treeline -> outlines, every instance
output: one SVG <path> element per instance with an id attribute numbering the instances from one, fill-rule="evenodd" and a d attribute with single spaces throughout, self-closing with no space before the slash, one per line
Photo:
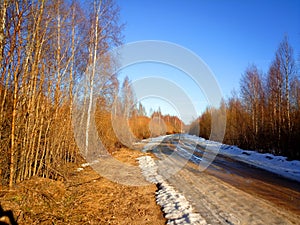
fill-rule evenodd
<path id="1" fill-rule="evenodd" d="M 11 186 L 15 183 L 34 176 L 56 178 L 63 175 L 60 169 L 68 162 L 72 162 L 77 159 L 78 153 L 73 133 L 72 118 L 73 101 L 75 90 L 83 77 L 88 77 L 89 82 L 88 87 L 92 87 L 94 76 L 101 74 L 102 89 L 98 91 L 97 99 L 102 108 L 108 107 L 118 85 L 116 77 L 107 75 L 112 59 L 107 55 L 108 49 L 120 44 L 121 38 L 121 26 L 119 22 L 119 10 L 112 0 L 92 1 L 84 1 L 52 0 L 43 1 L 33 0 L 0 0 L 0 124 L 0 176 L 1 184 Z M 90 118 L 83 113 L 82 119 Z M 92 102 L 90 98 L 85 98 L 86 102 Z"/>
<path id="2" fill-rule="evenodd" d="M 221 108 L 226 110 L 227 119 L 226 120 L 226 130 L 224 142 L 231 145 L 236 145 L 245 149 L 250 149 L 286 156 L 292 159 L 300 159 L 300 95 L 300 87 L 299 72 L 294 59 L 293 50 L 288 41 L 288 37 L 284 37 L 283 41 L 279 45 L 268 71 L 265 73 L 261 71 L 254 65 L 249 66 L 244 73 L 240 81 L 240 89 L 239 93 L 235 93 L 226 101 L 221 104 Z M 209 138 L 211 125 L 211 109 L 208 108 L 200 117 L 197 122 L 200 123 L 200 136 Z"/>
<path id="3" fill-rule="evenodd" d="M 155 110 L 150 117 L 147 117 L 146 114 L 138 114 L 133 116 L 130 121 L 130 125 L 131 129 L 135 136 L 139 139 L 143 139 L 152 137 L 156 137 L 162 135 L 180 133 L 182 132 L 184 125 L 182 121 L 176 116 L 167 115 L 163 115 L 160 110 L 159 108 L 156 112 Z"/>
<path id="4" fill-rule="evenodd" d="M 120 92 L 118 98 L 114 100 L 114 105 L 112 108 L 112 124 L 115 128 L 116 135 L 118 136 L 118 140 L 124 144 L 130 145 L 138 140 L 168 134 L 178 133 L 182 132 L 184 124 L 177 116 L 165 115 L 162 113 L 160 108 L 150 113 L 152 114 L 148 116 L 146 110 L 142 104 L 137 101 L 134 91 L 131 86 L 129 78 L 126 76 L 121 87 Z"/>

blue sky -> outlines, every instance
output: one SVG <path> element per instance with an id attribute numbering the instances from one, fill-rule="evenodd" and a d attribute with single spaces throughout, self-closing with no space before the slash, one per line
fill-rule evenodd
<path id="1" fill-rule="evenodd" d="M 226 1 L 216 0 L 189 0 L 185 1 L 181 0 L 175 0 L 171 1 L 163 0 L 140 1 L 134 0 L 116 0 L 117 4 L 120 6 L 121 14 L 120 20 L 125 23 L 124 36 L 125 36 L 124 43 L 145 40 L 161 40 L 175 43 L 189 49 L 199 56 L 208 65 L 215 75 L 225 98 L 229 97 L 233 89 L 239 90 L 239 82 L 242 74 L 248 66 L 253 63 L 257 65 L 260 70 L 267 72 L 269 66 L 274 57 L 274 54 L 280 42 L 287 33 L 290 43 L 294 49 L 295 57 L 298 61 L 300 57 L 300 1 L 296 0 L 293 1 L 289 0 L 259 1 L 257 0 L 247 1 L 230 0 Z M 192 84 L 184 80 L 179 82 L 196 103 L 198 97 L 202 100 L 196 104 L 197 111 L 201 112 L 205 106 L 205 101 L 194 88 L 188 88 Z M 129 69 L 123 73 L 133 80 L 138 78 L 139 75 L 138 70 Z M 173 75 L 162 71 L 167 78 Z M 145 72 L 141 72 L 141 76 L 145 76 Z"/>

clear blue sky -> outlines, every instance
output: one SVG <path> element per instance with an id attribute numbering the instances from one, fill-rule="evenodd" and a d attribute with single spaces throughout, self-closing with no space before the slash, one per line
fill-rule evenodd
<path id="1" fill-rule="evenodd" d="M 267 72 L 269 66 L 274 57 L 274 54 L 280 42 L 287 33 L 290 43 L 294 49 L 295 59 L 299 61 L 300 55 L 300 0 L 274 0 L 262 1 L 254 0 L 250 1 L 232 0 L 224 1 L 226 0 L 189 0 L 185 1 L 181 0 L 153 0 L 149 1 L 139 0 L 116 0 L 117 4 L 120 6 L 121 14 L 120 20 L 125 23 L 124 35 L 125 37 L 124 43 L 145 40 L 161 40 L 175 43 L 189 49 L 201 57 L 214 73 L 219 84 L 223 92 L 225 98 L 228 98 L 233 89 L 239 90 L 239 82 L 242 74 L 249 64 L 255 63 L 263 72 Z M 188 94 L 193 96 L 192 98 L 196 99 L 198 94 L 192 92 L 193 88 Z M 127 70 L 126 74 L 132 79 L 136 79 L 135 74 L 131 76 Z M 189 85 L 184 82 L 180 83 L 184 86 Z M 204 109 L 197 109 L 199 112 Z"/>

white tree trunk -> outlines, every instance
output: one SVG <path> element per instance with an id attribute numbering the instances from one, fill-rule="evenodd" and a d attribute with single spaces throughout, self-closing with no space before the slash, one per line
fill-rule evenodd
<path id="1" fill-rule="evenodd" d="M 86 136 L 85 145 L 85 154 L 86 158 L 88 156 L 89 142 L 89 135 L 92 110 L 93 102 L 94 82 L 96 70 L 97 56 L 97 52 L 99 36 L 98 31 L 99 20 L 99 16 L 101 5 L 101 0 L 97 5 L 97 1 L 95 0 L 94 1 L 95 20 L 94 23 L 95 24 L 94 31 L 94 39 L 93 52 L 93 56 L 92 69 L 89 81 L 90 81 L 90 85 L 89 102 L 87 116 L 86 133 L 85 138 Z"/>

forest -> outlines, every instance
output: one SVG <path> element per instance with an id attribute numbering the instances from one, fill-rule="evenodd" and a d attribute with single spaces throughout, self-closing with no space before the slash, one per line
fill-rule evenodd
<path id="1" fill-rule="evenodd" d="M 287 35 L 285 35 L 274 55 L 272 62 L 266 72 L 262 71 L 254 64 L 248 66 L 240 79 L 240 91 L 234 91 L 229 99 L 223 101 L 218 109 L 209 107 L 205 111 L 199 118 L 191 124 L 191 132 L 195 126 L 200 126 L 200 132 L 199 136 L 206 138 L 211 138 L 211 117 L 212 113 L 218 114 L 218 111 L 226 110 L 226 128 L 225 132 L 224 143 L 238 146 L 244 149 L 255 150 L 260 152 L 286 156 L 290 159 L 300 159 L 300 151 L 299 147 L 300 133 L 300 90 L 299 69 L 295 60 L 292 46 L 289 43 Z"/>
<path id="2" fill-rule="evenodd" d="M 164 134 L 180 133 L 186 127 L 177 116 L 165 115 L 158 109 L 148 116 L 142 104 L 137 103 L 128 76 L 121 83 L 113 72 L 116 62 L 109 54 L 109 50 L 123 43 L 122 31 L 124 27 L 119 18 L 120 10 L 112 0 L 92 1 L 61 0 L 35 1 L 0 0 L 0 146 L 0 174 L 1 184 L 10 186 L 34 176 L 56 179 L 63 176 L 63 171 L 68 163 L 77 161 L 82 155 L 74 136 L 74 108 L 82 110 L 76 124 L 88 133 L 79 134 L 87 137 L 91 122 L 95 124 L 98 134 L 104 146 L 112 153 L 123 145 L 123 140 L 132 142 L 136 140 Z M 278 48 L 268 71 L 264 73 L 254 65 L 248 66 L 241 79 L 239 93 L 233 93 L 232 97 L 223 101 L 219 109 L 207 108 L 205 112 L 191 124 L 190 130 L 200 125 L 200 136 L 208 139 L 211 135 L 211 113 L 226 109 L 227 121 L 224 143 L 255 150 L 286 156 L 292 159 L 300 159 L 300 151 L 297 147 L 300 139 L 300 90 L 299 71 L 296 66 L 293 50 L 286 35 Z M 112 123 L 117 123 L 121 131 L 121 135 L 116 134 Z M 88 137 L 83 145 L 87 148 Z M 94 109 L 92 102 L 96 102 Z"/>
<path id="3" fill-rule="evenodd" d="M 74 139 L 72 123 L 72 116 L 73 100 L 76 87 L 84 75 L 92 79 L 96 72 L 107 73 L 110 62 L 109 56 L 106 54 L 109 48 L 121 44 L 122 36 L 121 31 L 123 26 L 118 22 L 119 8 L 110 0 L 105 1 L 85 2 L 87 9 L 78 1 L 24 1 L 2 0 L 0 16 L 0 74 L 1 78 L 0 87 L 0 176 L 2 184 L 11 186 L 15 183 L 36 176 L 47 177 L 55 179 L 62 175 L 61 171 L 64 165 L 69 162 L 75 162 L 80 155 Z M 107 76 L 104 80 L 103 89 L 97 94 L 107 100 L 103 104 L 109 105 L 109 101 L 118 86 L 118 82 L 116 76 Z M 101 63 L 96 60 L 101 58 Z"/>
<path id="4" fill-rule="evenodd" d="M 78 125 L 84 130 L 88 130 L 91 123 L 95 123 L 102 142 L 110 152 L 115 151 L 122 144 L 116 135 L 112 126 L 112 107 L 117 95 L 121 96 L 116 104 L 120 112 L 124 112 L 117 121 L 124 121 L 125 117 L 129 122 L 132 136 L 136 138 L 146 138 L 157 134 L 181 132 L 181 122 L 176 116 L 162 115 L 160 111 L 155 111 L 149 118 L 142 105 L 130 105 L 135 101 L 130 85 L 130 81 L 127 77 L 121 85 L 116 75 L 112 73 L 115 62 L 109 54 L 109 50 L 122 44 L 123 38 L 122 33 L 123 25 L 119 18 L 120 9 L 112 0 L 92 1 L 61 0 L 35 1 L 1 0 L 0 23 L 0 165 L 0 176 L 1 184 L 10 186 L 34 176 L 56 179 L 63 176 L 63 172 L 68 162 L 75 162 L 82 156 L 74 137 L 74 128 L 72 120 L 74 108 L 82 109 Z M 96 102 L 96 109 L 92 109 L 92 102 Z M 152 120 L 151 129 L 147 127 Z M 164 129 L 159 128 L 163 122 Z M 90 116 L 93 110 L 94 117 Z"/>

